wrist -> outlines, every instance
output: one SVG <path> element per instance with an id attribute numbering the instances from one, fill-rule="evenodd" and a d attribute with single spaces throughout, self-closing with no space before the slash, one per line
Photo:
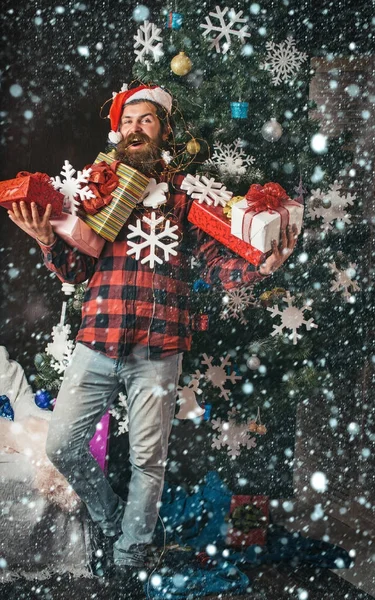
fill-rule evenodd
<path id="1" fill-rule="evenodd" d="M 53 244 L 55 242 L 56 238 L 55 234 L 53 232 L 51 235 L 47 236 L 37 237 L 37 241 L 44 245 L 49 246 Z"/>

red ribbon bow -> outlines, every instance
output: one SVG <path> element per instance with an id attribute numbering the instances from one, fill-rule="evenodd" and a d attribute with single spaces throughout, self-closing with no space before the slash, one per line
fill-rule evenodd
<path id="1" fill-rule="evenodd" d="M 259 184 L 252 184 L 245 197 L 249 207 L 252 211 L 257 213 L 259 212 L 276 210 L 282 206 L 285 201 L 291 201 L 285 190 L 278 184 L 270 181 L 263 186 Z"/>
<path id="2" fill-rule="evenodd" d="M 82 205 L 85 212 L 89 214 L 94 215 L 101 209 L 112 201 L 112 193 L 119 184 L 119 178 L 115 172 L 119 161 L 115 161 L 109 165 L 104 161 L 102 161 L 93 165 L 87 165 L 85 169 L 91 168 L 91 172 L 88 181 L 88 186 L 95 195 L 95 198 L 88 199 L 82 201 Z"/>

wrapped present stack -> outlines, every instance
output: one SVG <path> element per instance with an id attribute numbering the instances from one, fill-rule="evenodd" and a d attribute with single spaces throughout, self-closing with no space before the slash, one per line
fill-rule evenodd
<path id="1" fill-rule="evenodd" d="M 243 548 L 252 545 L 265 545 L 269 518 L 269 498 L 266 496 L 260 496 L 234 495 L 231 499 L 230 511 L 229 515 L 226 519 L 229 525 L 226 537 L 226 543 L 230 546 Z"/>

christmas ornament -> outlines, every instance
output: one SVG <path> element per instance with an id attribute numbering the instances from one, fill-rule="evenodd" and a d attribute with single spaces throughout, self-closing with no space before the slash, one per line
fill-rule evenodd
<path id="1" fill-rule="evenodd" d="M 232 209 L 233 205 L 240 201 L 244 200 L 244 196 L 233 196 L 227 203 L 223 208 L 223 213 L 230 221 L 232 217 Z"/>
<path id="2" fill-rule="evenodd" d="M 142 216 L 142 222 L 149 226 L 149 232 L 142 230 L 141 220 L 137 219 L 136 226 L 129 224 L 129 228 L 130 232 L 127 236 L 129 250 L 127 250 L 127 255 L 135 254 L 135 259 L 139 260 L 142 249 L 149 248 L 149 253 L 141 260 L 141 264 L 149 263 L 152 270 L 156 262 L 163 265 L 163 260 L 155 253 L 158 247 L 164 252 L 164 261 L 168 261 L 171 255 L 176 256 L 177 252 L 174 248 L 178 245 L 178 241 L 167 242 L 161 241 L 165 238 L 171 238 L 174 240 L 178 240 L 178 235 L 174 232 L 178 229 L 177 225 L 170 226 L 170 219 L 166 219 L 162 216 L 156 219 L 156 213 L 152 211 L 150 220 L 147 216 Z M 131 239 L 139 236 L 143 238 L 144 242 L 132 242 Z M 156 230 L 163 222 L 164 229 Z"/>
<path id="3" fill-rule="evenodd" d="M 309 200 L 309 205 L 308 214 L 311 219 L 323 219 L 321 223 L 321 228 L 327 231 L 333 228 L 332 224 L 335 220 L 336 223 L 351 224 L 351 216 L 347 211 L 348 206 L 352 206 L 356 198 L 355 194 L 345 193 L 343 190 L 343 183 L 336 180 L 334 183 L 329 186 L 329 190 L 325 193 L 319 189 L 311 191 L 312 195 Z M 319 202 L 321 204 L 316 206 L 315 202 Z M 323 204 L 325 200 L 329 206 Z"/>
<path id="4" fill-rule="evenodd" d="M 274 325 L 274 330 L 271 334 L 271 336 L 275 336 L 277 334 L 281 334 L 285 328 L 292 329 L 292 334 L 288 337 L 293 340 L 293 344 L 297 344 L 297 340 L 302 337 L 297 331 L 300 326 L 304 324 L 308 331 L 312 328 L 316 328 L 319 326 L 314 323 L 312 318 L 306 321 L 303 314 L 305 310 L 311 310 L 311 305 L 305 305 L 300 309 L 293 305 L 294 296 L 291 296 L 289 291 L 287 291 L 286 295 L 283 299 L 289 306 L 283 311 L 279 310 L 278 306 L 274 306 L 266 309 L 271 312 L 272 319 L 279 314 L 281 317 L 281 326 Z"/>
<path id="5" fill-rule="evenodd" d="M 218 436 L 213 438 L 212 448 L 219 449 L 226 446 L 228 449 L 228 455 L 234 458 L 240 455 L 240 446 L 243 446 L 249 449 L 256 447 L 256 443 L 255 438 L 251 437 L 249 430 L 250 419 L 243 423 L 236 423 L 237 410 L 233 407 L 232 410 L 228 412 L 228 421 L 226 422 L 221 420 L 221 418 L 215 419 L 211 421 L 212 427 L 220 432 Z"/>
<path id="6" fill-rule="evenodd" d="M 176 75 L 181 76 L 187 75 L 191 71 L 192 67 L 192 63 L 189 57 L 183 52 L 179 52 L 179 54 L 174 57 L 171 61 L 170 65 L 171 69 Z"/>
<path id="7" fill-rule="evenodd" d="M 67 301 L 63 300 L 60 322 L 58 325 L 53 327 L 52 332 L 53 341 L 46 346 L 45 350 L 46 354 L 52 357 L 51 365 L 59 374 L 63 373 L 70 362 L 74 348 L 74 342 L 69 339 L 71 328 L 69 324 L 64 324 L 66 315 Z M 74 293 L 75 286 L 68 283 L 62 283 L 62 290 L 67 297 Z"/>
<path id="8" fill-rule="evenodd" d="M 258 428 L 256 421 L 251 421 L 248 426 L 249 431 L 253 433 L 256 433 Z"/>
<path id="9" fill-rule="evenodd" d="M 156 179 L 151 178 L 144 192 L 142 202 L 144 207 L 149 208 L 156 209 L 167 202 L 166 194 L 168 193 L 168 184 L 164 182 L 160 183 L 156 183 Z"/>
<path id="10" fill-rule="evenodd" d="M 154 24 L 146 20 L 139 28 L 134 38 L 135 41 L 134 48 L 136 56 L 135 62 L 140 62 L 143 64 L 147 63 L 145 57 L 148 55 L 153 58 L 154 62 L 158 62 L 159 58 L 164 55 L 162 48 L 162 38 L 160 37 L 161 29 Z"/>
<path id="11" fill-rule="evenodd" d="M 330 291 L 338 291 L 342 290 L 342 294 L 346 301 L 350 301 L 350 299 L 353 293 L 360 290 L 360 288 L 356 281 L 353 280 L 354 275 L 355 277 L 357 265 L 354 263 L 350 263 L 349 267 L 343 270 L 339 270 L 336 266 L 335 262 L 329 264 L 330 269 L 335 275 L 335 279 L 332 283 L 332 288 L 331 286 Z M 349 291 L 351 287 L 351 292 Z"/>
<path id="12" fill-rule="evenodd" d="M 179 410 L 177 415 L 176 413 L 176 418 L 181 419 L 194 419 L 201 416 L 205 413 L 205 409 L 198 405 L 196 398 L 196 394 L 200 394 L 203 392 L 199 387 L 199 381 L 201 377 L 201 373 L 197 370 L 191 377 L 189 384 L 183 387 L 177 386 Z"/>
<path id="13" fill-rule="evenodd" d="M 8 420 L 13 421 L 14 419 L 14 412 L 9 399 L 6 395 L 1 395 L 0 398 L 0 417 L 6 418 Z"/>
<path id="14" fill-rule="evenodd" d="M 232 118 L 237 119 L 246 119 L 248 115 L 249 102 L 241 102 L 237 101 L 239 102 L 232 102 L 230 103 L 231 113 Z"/>
<path id="15" fill-rule="evenodd" d="M 252 355 L 247 361 L 247 365 L 250 370 L 257 370 L 259 367 L 261 363 L 261 362 L 258 356 L 254 355 Z"/>
<path id="16" fill-rule="evenodd" d="M 265 425 L 261 424 L 259 424 L 257 428 L 257 433 L 260 435 L 265 435 L 267 433 L 267 429 Z"/>
<path id="17" fill-rule="evenodd" d="M 279 140 L 283 132 L 282 126 L 278 123 L 276 119 L 272 118 L 272 119 L 264 124 L 261 129 L 261 134 L 264 139 L 269 142 L 274 142 Z"/>
<path id="18" fill-rule="evenodd" d="M 194 331 L 208 331 L 209 327 L 209 316 L 206 314 L 197 314 L 192 316 L 191 321 L 191 329 Z"/>
<path id="19" fill-rule="evenodd" d="M 50 407 L 52 401 L 52 397 L 50 393 L 46 390 L 42 389 L 43 390 L 38 390 L 35 395 L 35 403 L 38 407 L 42 409 L 46 409 Z"/>
<path id="20" fill-rule="evenodd" d="M 193 155 L 198 154 L 201 148 L 200 144 L 199 143 L 196 139 L 192 138 L 186 145 L 186 149 L 189 154 Z"/>
<path id="21" fill-rule="evenodd" d="M 254 286 L 246 286 L 246 287 L 230 290 L 226 290 L 222 300 L 223 300 L 224 307 L 220 313 L 220 317 L 222 320 L 226 320 L 232 317 L 238 320 L 242 324 L 247 324 L 248 322 L 244 315 L 244 311 L 250 307 L 255 305 L 255 297 L 253 293 Z"/>
<path id="22" fill-rule="evenodd" d="M 241 376 L 236 375 L 235 371 L 231 371 L 229 375 L 228 374 L 226 368 L 231 365 L 229 353 L 225 358 L 220 358 L 220 365 L 212 365 L 213 357 L 208 357 L 207 354 L 203 354 L 203 359 L 200 364 L 207 365 L 206 372 L 203 374 L 207 381 L 210 381 L 213 385 L 221 390 L 219 397 L 224 397 L 226 401 L 230 399 L 228 395 L 229 390 L 224 387 L 227 381 L 231 381 L 234 384 L 238 380 L 242 380 Z"/>
<path id="23" fill-rule="evenodd" d="M 188 173 L 182 182 L 181 189 L 186 190 L 187 192 L 192 198 L 197 199 L 199 204 L 205 202 L 209 205 L 219 206 L 219 205 L 223 206 L 232 198 L 233 193 L 228 191 L 226 187 L 219 182 L 217 182 L 212 178 L 209 179 L 203 175 L 201 179 L 199 175 L 194 176 Z"/>
<path id="24" fill-rule="evenodd" d="M 249 424 L 248 428 L 250 432 L 259 434 L 260 435 L 264 435 L 268 432 L 266 426 L 261 423 L 260 409 L 258 406 L 257 416 L 255 420 L 251 420 Z"/>
<path id="25" fill-rule="evenodd" d="M 241 24 L 247 22 L 247 18 L 241 18 L 243 11 L 236 13 L 233 8 L 229 10 L 228 6 L 221 10 L 219 6 L 216 6 L 216 12 L 210 12 L 208 16 L 205 17 L 206 23 L 199 26 L 205 30 L 202 36 L 207 36 L 212 33 L 219 33 L 212 41 L 209 49 L 215 48 L 218 53 L 222 52 L 224 54 L 228 52 L 231 44 L 231 36 L 236 37 L 243 43 L 245 42 L 245 38 L 251 36 L 247 31 L 248 26 L 244 25 L 237 29 Z M 220 24 L 214 25 L 210 18 L 211 17 L 218 20 Z M 225 20 L 226 14 L 229 18 L 229 22 L 227 24 Z M 220 43 L 223 37 L 225 40 L 221 48 Z"/>
<path id="26" fill-rule="evenodd" d="M 302 63 L 307 60 L 307 54 L 298 51 L 295 45 L 294 39 L 290 36 L 284 42 L 277 44 L 271 41 L 266 42 L 267 54 L 265 61 L 261 66 L 264 70 L 270 71 L 272 74 L 272 83 L 275 85 L 279 85 L 282 81 L 287 82 L 296 77 Z"/>
<path id="27" fill-rule="evenodd" d="M 222 144 L 219 142 L 214 143 L 214 152 L 211 158 L 203 163 L 208 166 L 216 166 L 221 176 L 243 176 L 246 172 L 246 168 L 251 166 L 255 161 L 254 157 L 246 154 L 241 147 L 241 140 L 237 139 L 233 144 Z"/>
<path id="28" fill-rule="evenodd" d="M 64 198 L 63 213 L 66 209 L 69 213 L 72 206 L 78 208 L 83 200 L 88 199 L 95 198 L 94 194 L 87 185 L 89 177 L 91 172 L 91 168 L 76 172 L 76 171 L 67 159 L 64 164 L 60 173 L 65 179 L 61 180 L 60 176 L 51 177 L 51 182 L 54 188 L 64 194 Z"/>
<path id="29" fill-rule="evenodd" d="M 285 295 L 286 291 L 284 288 L 274 288 L 271 290 L 266 291 L 259 296 L 260 303 L 261 301 L 262 306 L 270 306 L 275 300 L 277 301 L 282 297 Z"/>
<path id="30" fill-rule="evenodd" d="M 181 13 L 173 12 L 169 12 L 166 16 L 166 28 L 177 30 L 181 28 L 183 21 L 183 16 Z"/>

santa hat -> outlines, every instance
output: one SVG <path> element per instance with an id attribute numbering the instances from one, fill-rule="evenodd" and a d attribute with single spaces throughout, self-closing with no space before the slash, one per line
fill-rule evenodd
<path id="1" fill-rule="evenodd" d="M 124 106 L 134 100 L 142 100 L 146 101 L 150 100 L 164 107 L 170 115 L 172 107 L 172 96 L 160 87 L 154 86 L 140 85 L 138 87 L 118 93 L 114 97 L 109 113 L 109 116 L 111 124 L 111 131 L 109 134 L 109 140 L 113 143 L 118 143 L 121 141 L 122 137 L 118 130 Z"/>

